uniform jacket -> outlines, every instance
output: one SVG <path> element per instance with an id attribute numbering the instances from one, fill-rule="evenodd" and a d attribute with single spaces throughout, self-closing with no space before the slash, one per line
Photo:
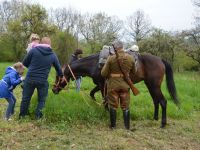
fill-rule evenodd
<path id="1" fill-rule="evenodd" d="M 3 78 L 0 82 L 0 98 L 9 98 L 11 95 L 13 90 L 16 86 L 22 82 L 21 79 L 21 77 L 16 70 L 12 67 L 8 67 L 5 72 L 5 74 Z"/>
<path id="2" fill-rule="evenodd" d="M 108 79 L 108 85 L 107 83 L 108 91 L 114 89 L 128 89 L 129 87 L 129 86 L 126 82 L 123 77 L 111 77 L 111 74 L 122 74 L 122 72 L 121 72 L 117 62 L 116 55 L 113 55 L 109 57 L 101 72 L 101 75 L 106 78 Z M 132 56 L 127 54 L 122 50 L 120 50 L 119 52 L 118 50 L 119 58 L 120 59 L 122 59 L 122 68 L 129 74 L 130 72 L 135 73 L 135 62 Z"/>

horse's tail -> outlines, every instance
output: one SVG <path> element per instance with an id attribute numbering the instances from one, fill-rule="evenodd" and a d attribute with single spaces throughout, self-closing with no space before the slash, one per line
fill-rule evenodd
<path id="1" fill-rule="evenodd" d="M 176 87 L 175 85 L 173 71 L 171 65 L 166 61 L 162 59 L 162 63 L 163 62 L 165 66 L 166 82 L 168 91 L 171 97 L 176 105 L 179 105 L 179 101 L 177 97 Z"/>

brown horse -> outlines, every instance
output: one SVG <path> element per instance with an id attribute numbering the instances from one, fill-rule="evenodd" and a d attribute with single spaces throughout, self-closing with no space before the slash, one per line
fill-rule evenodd
<path id="1" fill-rule="evenodd" d="M 176 93 L 176 89 L 173 77 L 173 72 L 171 67 L 169 63 L 162 59 L 158 57 L 149 54 L 145 54 L 143 55 L 139 55 L 138 68 L 135 74 L 134 75 L 130 74 L 130 76 L 133 82 L 136 83 L 141 82 L 139 81 L 144 81 L 149 91 L 154 103 L 154 119 L 158 121 L 159 104 L 161 105 L 162 111 L 162 116 L 161 127 L 165 127 L 166 123 L 166 114 L 167 102 L 161 90 L 161 84 L 163 80 L 164 75 L 166 75 L 167 88 L 175 104 L 179 103 Z M 95 54 L 90 56 L 76 61 L 71 64 L 71 68 L 75 76 L 88 76 L 92 78 L 94 83 L 97 85 L 90 93 L 91 97 L 94 98 L 94 93 L 100 90 L 101 90 L 102 94 L 103 94 L 105 79 L 101 76 L 100 72 L 99 63 L 98 65 L 99 54 Z M 72 77 L 72 73 L 70 72 L 69 67 L 65 67 L 64 70 L 64 75 L 66 79 L 67 83 L 62 80 L 56 80 L 56 83 L 52 91 L 56 94 L 58 94 L 60 90 L 62 90 L 70 80 L 70 78 L 73 79 Z"/>

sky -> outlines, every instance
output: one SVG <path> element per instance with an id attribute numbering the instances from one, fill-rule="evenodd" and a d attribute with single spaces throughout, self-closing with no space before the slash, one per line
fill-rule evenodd
<path id="1" fill-rule="evenodd" d="M 148 16 L 151 20 L 152 25 L 156 27 L 161 28 L 165 30 L 170 30 L 174 31 L 179 30 L 189 29 L 194 26 L 193 25 L 195 12 L 195 8 L 192 3 L 192 0 L 33 0 L 31 1 L 37 2 L 44 6 L 44 7 L 48 9 L 53 8 L 60 8 L 64 7 L 68 8 L 69 7 L 74 8 L 83 13 L 88 12 L 92 13 L 99 12 L 104 12 L 109 15 L 113 16 L 117 16 L 121 19 L 125 20 L 129 15 L 133 14 L 136 10 L 140 9 L 144 11 Z"/>

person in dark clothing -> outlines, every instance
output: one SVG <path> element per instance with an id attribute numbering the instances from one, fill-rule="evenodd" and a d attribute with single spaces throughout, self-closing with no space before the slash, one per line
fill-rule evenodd
<path id="1" fill-rule="evenodd" d="M 82 49 L 76 49 L 72 55 L 71 56 L 70 61 L 69 65 L 70 64 L 75 61 L 79 59 L 81 54 L 83 54 L 83 53 Z"/>
<path id="2" fill-rule="evenodd" d="M 70 63 L 68 64 L 70 64 L 75 61 L 79 59 L 80 59 L 80 55 L 84 53 L 83 52 L 82 49 L 76 49 L 72 55 L 71 56 Z M 81 76 L 77 76 L 76 79 L 76 91 L 79 92 L 80 90 L 82 78 Z"/>
<path id="3" fill-rule="evenodd" d="M 47 80 L 52 65 L 54 66 L 58 76 L 63 78 L 63 75 L 61 67 L 58 59 L 56 55 L 50 47 L 46 47 L 38 46 L 36 47 L 31 49 L 30 51 L 24 59 L 23 61 L 23 65 L 28 68 L 28 72 L 25 79 L 23 89 L 21 106 L 20 107 L 20 112 L 19 116 L 20 118 L 25 116 L 28 112 L 28 108 L 30 103 L 30 101 L 35 89 L 37 89 L 38 93 L 38 103 L 36 111 L 36 118 L 39 119 L 43 116 L 41 111 L 44 107 L 46 98 L 48 94 L 48 89 L 49 85 Z M 41 42 L 42 43 L 51 45 L 51 41 L 49 37 L 44 37 Z"/>

